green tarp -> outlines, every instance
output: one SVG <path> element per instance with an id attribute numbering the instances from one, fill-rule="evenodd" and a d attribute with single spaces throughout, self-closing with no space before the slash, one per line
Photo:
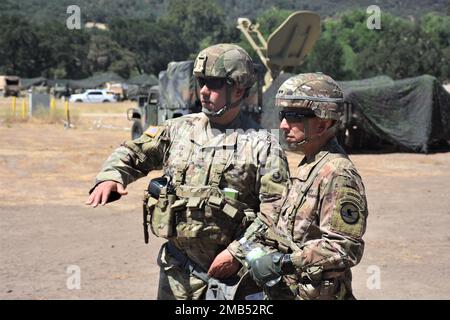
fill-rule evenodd
<path id="1" fill-rule="evenodd" d="M 63 86 L 67 86 L 72 89 L 91 89 L 99 87 L 103 85 L 108 82 L 126 82 L 126 80 L 120 76 L 113 72 L 107 72 L 92 76 L 88 78 L 78 80 L 64 79 L 49 79 L 41 77 L 37 78 L 21 79 L 22 87 L 27 89 L 32 86 L 53 86 L 56 84 Z"/>
<path id="2" fill-rule="evenodd" d="M 117 82 L 121 83 L 125 81 L 122 77 L 113 72 L 108 72 L 106 73 L 99 74 L 88 78 L 79 80 L 70 80 L 68 83 L 69 87 L 73 89 L 90 89 L 99 87 L 103 85 L 108 82 Z"/>
<path id="3" fill-rule="evenodd" d="M 38 86 L 47 85 L 48 81 L 48 79 L 42 77 L 39 77 L 35 78 L 21 78 L 20 81 L 22 90 L 23 89 L 28 89 L 33 86 Z"/>
<path id="4" fill-rule="evenodd" d="M 434 76 L 425 75 L 417 77 L 394 81 L 388 81 L 379 83 L 363 85 L 348 85 L 349 83 L 342 83 L 346 101 L 351 103 L 354 122 L 349 125 L 355 125 L 361 128 L 364 132 L 368 133 L 368 137 L 373 136 L 410 151 L 427 153 L 432 147 L 450 139 L 450 96 Z"/>
<path id="5" fill-rule="evenodd" d="M 193 65 L 193 61 L 183 61 L 179 62 L 169 62 L 167 70 L 159 72 L 160 105 L 163 110 L 179 110 L 188 109 L 195 104 L 196 99 L 194 79 L 192 75 Z"/>
<path id="6" fill-rule="evenodd" d="M 388 77 L 384 76 L 361 80 L 338 82 L 343 89 L 345 98 L 347 102 L 344 126 L 340 135 L 358 141 L 358 145 L 352 145 L 360 148 L 369 149 L 376 147 L 375 142 L 386 142 L 403 150 L 428 153 L 433 147 L 450 140 L 450 95 L 434 77 L 427 75 L 422 76 L 395 81 Z M 262 125 L 266 128 L 278 128 L 279 123 L 273 99 L 279 86 L 292 74 L 283 74 L 275 79 L 271 87 L 264 93 Z"/>
<path id="7" fill-rule="evenodd" d="M 156 85 L 158 85 L 158 78 L 155 76 L 153 75 L 143 74 L 131 78 L 127 80 L 125 80 L 126 83 L 131 85 L 146 86 L 150 87 Z"/>

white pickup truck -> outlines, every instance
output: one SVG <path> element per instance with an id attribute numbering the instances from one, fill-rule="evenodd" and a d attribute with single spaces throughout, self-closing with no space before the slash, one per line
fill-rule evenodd
<path id="1" fill-rule="evenodd" d="M 112 92 L 105 90 L 98 90 L 90 89 L 92 90 L 87 90 L 83 93 L 79 94 L 72 94 L 69 99 L 70 102 L 79 102 L 94 103 L 98 103 L 117 102 L 117 98 L 116 97 Z"/>

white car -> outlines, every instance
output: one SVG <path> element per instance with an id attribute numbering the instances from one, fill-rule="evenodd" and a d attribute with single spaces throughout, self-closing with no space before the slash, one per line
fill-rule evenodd
<path id="1" fill-rule="evenodd" d="M 114 93 L 111 92 L 106 90 L 98 90 L 90 89 L 92 90 L 87 90 L 83 93 L 79 94 L 72 94 L 69 99 L 70 102 L 77 102 L 96 103 L 117 102 L 117 99 Z"/>

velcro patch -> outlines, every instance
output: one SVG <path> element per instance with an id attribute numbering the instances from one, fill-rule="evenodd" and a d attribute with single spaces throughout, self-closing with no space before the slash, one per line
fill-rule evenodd
<path id="1" fill-rule="evenodd" d="M 366 218 L 366 206 L 365 201 L 361 195 L 355 190 L 351 188 L 343 187 L 340 191 L 341 195 L 337 200 L 331 221 L 331 229 L 337 233 L 357 237 L 361 237 L 365 230 Z"/>
<path id="2" fill-rule="evenodd" d="M 156 137 L 159 133 L 161 131 L 162 127 L 158 126 L 149 126 L 147 130 L 143 133 L 153 138 Z"/>

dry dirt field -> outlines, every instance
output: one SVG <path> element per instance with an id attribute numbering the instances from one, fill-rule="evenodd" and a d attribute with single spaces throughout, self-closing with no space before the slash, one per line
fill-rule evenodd
<path id="1" fill-rule="evenodd" d="M 96 209 L 83 205 L 96 173 L 110 152 L 124 140 L 130 137 L 129 125 L 124 111 L 134 103 L 107 105 L 71 105 L 71 112 L 76 120 L 74 129 L 65 129 L 61 121 L 51 124 L 36 120 L 28 122 L 12 122 L 9 114 L 10 100 L 0 98 L 0 255 L 1 259 L 0 280 L 0 299 L 155 299 L 158 276 L 156 257 L 161 241 L 152 236 L 149 245 L 144 245 L 142 227 L 141 198 L 148 179 L 142 179 L 128 187 L 129 195 L 114 203 Z M 391 153 L 387 154 L 360 154 L 351 156 L 362 176 L 366 187 L 369 205 L 368 229 L 365 236 L 366 248 L 362 262 L 354 269 L 354 291 L 358 299 L 450 299 L 450 153 L 420 154 Z M 80 271 L 79 289 L 71 273 Z M 298 157 L 289 154 L 291 167 L 295 167 Z"/>

